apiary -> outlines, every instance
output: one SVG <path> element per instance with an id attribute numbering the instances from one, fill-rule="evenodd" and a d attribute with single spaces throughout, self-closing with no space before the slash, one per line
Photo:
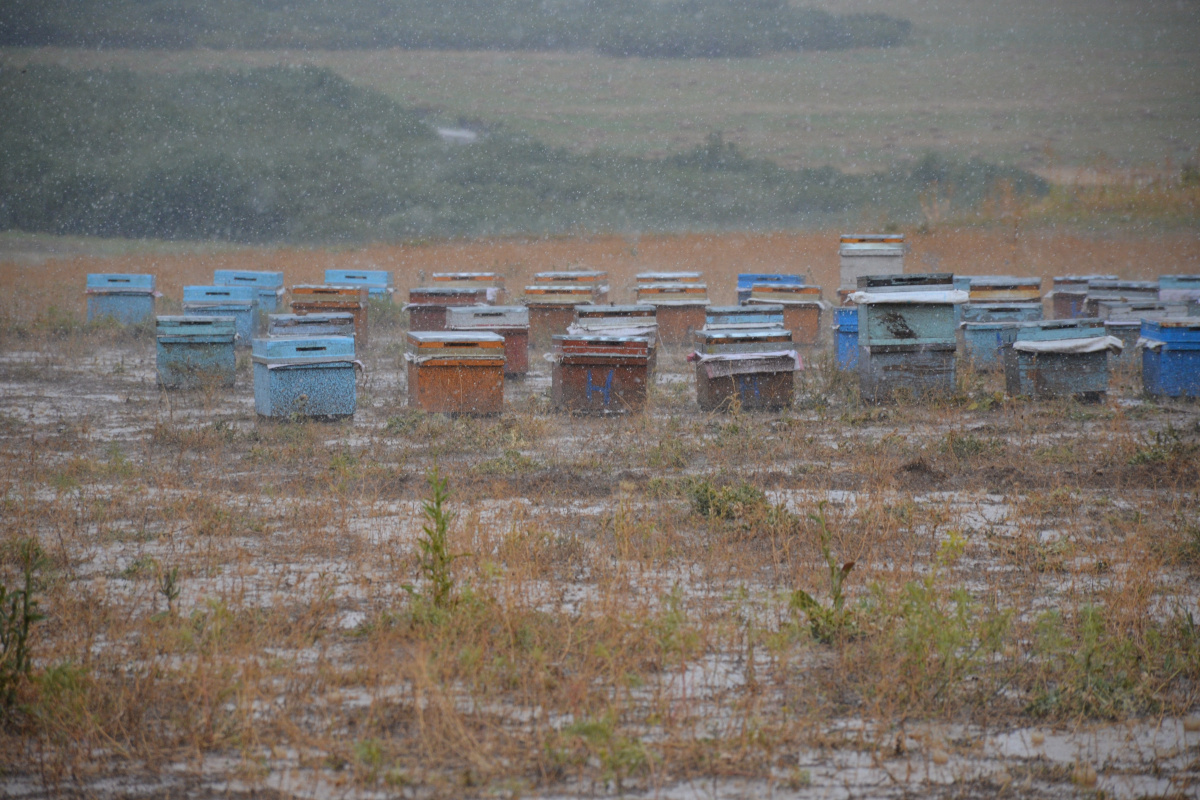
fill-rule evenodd
<path id="1" fill-rule="evenodd" d="M 505 358 L 504 373 L 511 376 L 525 376 L 529 367 L 529 312 L 524 306 L 465 306 L 447 308 L 446 328 L 451 331 L 495 333 L 503 337 Z"/>
<path id="2" fill-rule="evenodd" d="M 282 307 L 285 292 L 283 273 L 278 271 L 222 270 L 215 270 L 213 282 L 215 286 L 245 286 L 254 289 L 258 310 L 265 313 L 274 313 Z"/>
<path id="3" fill-rule="evenodd" d="M 706 309 L 705 316 L 704 330 L 735 330 L 765 328 L 784 328 L 784 307 L 775 303 L 741 306 L 710 306 Z"/>
<path id="4" fill-rule="evenodd" d="M 431 275 L 434 286 L 452 288 L 483 288 L 487 291 L 485 298 L 487 303 L 497 305 L 504 303 L 505 299 L 505 293 L 503 277 L 499 272 L 436 272 Z"/>
<path id="5" fill-rule="evenodd" d="M 638 283 L 637 288 L 637 300 L 639 304 L 648 304 L 656 307 L 656 317 L 658 325 L 659 340 L 665 347 L 687 346 L 695 332 L 703 327 L 705 320 L 705 309 L 708 303 L 707 287 L 704 283 Z"/>
<path id="6" fill-rule="evenodd" d="M 857 287 L 859 278 L 870 275 L 900 274 L 904 272 L 904 257 L 908 249 L 903 234 L 843 234 L 840 238 L 839 246 L 840 268 L 840 286 L 846 288 Z"/>
<path id="7" fill-rule="evenodd" d="M 1052 302 L 1052 312 L 1055 319 L 1071 319 L 1084 316 L 1084 302 L 1087 295 L 1089 282 L 1096 280 L 1115 281 L 1119 278 L 1115 275 L 1092 274 L 1090 275 L 1071 275 L 1054 277 L 1052 283 L 1052 291 L 1048 296 Z"/>
<path id="8" fill-rule="evenodd" d="M 1142 323 L 1141 330 L 1143 389 L 1151 396 L 1200 397 L 1200 319 L 1192 317 L 1158 320 L 1147 320 Z"/>
<path id="9" fill-rule="evenodd" d="M 354 317 L 355 346 L 361 351 L 367 346 L 368 336 L 368 291 L 366 287 L 305 284 L 294 286 L 291 291 L 293 312 L 298 314 L 323 313 L 351 313 Z"/>
<path id="10" fill-rule="evenodd" d="M 406 354 L 409 404 L 428 412 L 473 415 L 499 414 L 503 407 L 505 344 L 504 337 L 496 333 L 468 331 L 409 331 L 407 339 Z"/>
<path id="11" fill-rule="evenodd" d="M 846 370 L 853 370 L 857 369 L 858 349 L 858 309 L 854 307 L 840 307 L 834 309 L 834 319 L 833 332 L 836 363 L 839 369 Z"/>
<path id="12" fill-rule="evenodd" d="M 784 327 L 792 332 L 795 344 L 803 346 L 812 346 L 818 343 L 821 331 L 821 317 L 827 305 L 822 299 L 820 287 L 797 284 L 776 284 L 755 284 L 748 300 L 749 305 L 766 304 L 781 305 L 783 309 Z"/>
<path id="13" fill-rule="evenodd" d="M 1161 303 L 1181 303 L 1185 304 L 1191 301 L 1200 300 L 1200 274 L 1180 274 L 1176 275 L 1164 275 L 1159 277 L 1159 291 L 1158 298 Z"/>
<path id="14" fill-rule="evenodd" d="M 483 286 L 437 286 L 433 287 L 415 287 L 409 290 L 409 302 L 404 308 L 409 314 L 409 331 L 443 331 L 447 329 L 447 312 L 449 308 L 487 304 L 488 288 Z"/>
<path id="15" fill-rule="evenodd" d="M 234 346 L 236 331 L 234 318 L 226 316 L 158 316 L 156 322 L 156 372 L 158 385 L 170 389 L 189 389 L 207 386 L 221 386 L 230 387 L 234 385 L 236 361 Z"/>
<path id="16" fill-rule="evenodd" d="M 572 413 L 599 414 L 633 413 L 641 410 L 646 402 L 652 347 L 645 337 L 567 334 L 553 337 L 553 351 L 549 355 L 552 362 L 551 400 L 556 409 Z"/>
<path id="17" fill-rule="evenodd" d="M 563 270 L 538 272 L 533 275 L 533 284 L 553 286 L 585 286 L 591 289 L 592 294 L 590 298 L 578 302 L 607 303 L 610 291 L 607 272 L 599 270 Z"/>
<path id="18" fill-rule="evenodd" d="M 954 305 L 966 302 L 967 292 L 953 289 L 953 276 L 947 272 L 922 274 L 861 276 L 858 280 L 858 291 L 849 296 L 858 305 L 859 341 L 858 369 L 861 397 L 870 402 L 883 401 L 904 393 L 920 399 L 954 392 L 956 341 Z"/>
<path id="19" fill-rule="evenodd" d="M 738 273 L 737 278 L 737 304 L 745 304 L 750 298 L 754 284 L 766 286 L 775 285 L 807 285 L 807 276 L 798 274 L 758 273 Z"/>
<path id="20" fill-rule="evenodd" d="M 1003 360 L 1007 394 L 1015 396 L 1023 395 L 1041 398 L 1073 396 L 1085 400 L 1098 400 L 1107 392 L 1109 376 L 1108 361 L 1109 353 L 1121 350 L 1121 341 L 1106 334 L 1103 324 L 1097 319 L 1080 318 L 1072 320 L 1048 320 L 1018 323 L 1004 333 Z"/>
<path id="21" fill-rule="evenodd" d="M 551 347 L 554 336 L 566 334 L 575 317 L 575 306 L 594 303 L 597 296 L 595 287 L 586 283 L 569 284 L 541 284 L 527 286 L 525 290 L 525 304 L 528 309 L 530 328 L 529 336 L 532 345 L 539 350 L 545 350 Z"/>
<path id="22" fill-rule="evenodd" d="M 148 320 L 154 316 L 156 292 L 154 275 L 111 273 L 107 274 L 88 274 L 86 280 L 87 320 L 91 322 L 105 317 L 111 317 L 121 324 L 130 325 Z"/>
<path id="23" fill-rule="evenodd" d="M 256 289 L 246 286 L 186 286 L 183 291 L 182 308 L 185 316 L 219 316 L 230 317 L 234 319 L 239 346 L 249 346 L 256 328 Z"/>
<path id="24" fill-rule="evenodd" d="M 1097 316 L 1099 302 L 1158 302 L 1158 281 L 1092 280 L 1088 284 L 1087 294 L 1084 301 L 1084 313 L 1091 318 Z"/>
<path id="25" fill-rule="evenodd" d="M 289 418 L 295 416 L 322 418 L 350 417 L 356 411 L 355 339 L 351 337 L 321 336 L 296 338 L 266 338 L 254 340 L 252 354 L 254 373 L 254 392 L 256 412 L 261 416 L 272 418 Z"/>
<path id="26" fill-rule="evenodd" d="M 348 312 L 334 312 L 332 313 L 292 314 L 268 314 L 266 332 L 269 337 L 342 336 L 354 336 L 355 316 Z"/>
<path id="27" fill-rule="evenodd" d="M 696 334 L 696 351 L 688 357 L 696 366 L 697 401 L 701 409 L 707 411 L 728 410 L 737 405 L 746 410 L 765 410 L 785 408 L 792 406 L 794 390 L 794 374 L 802 363 L 793 346 L 791 332 L 781 328 L 760 328 L 748 330 L 702 330 Z"/>
<path id="28" fill-rule="evenodd" d="M 394 292 L 391 271 L 380 270 L 326 269 L 324 277 L 325 284 L 333 286 L 349 286 L 366 288 L 370 298 L 386 300 L 390 301 Z"/>

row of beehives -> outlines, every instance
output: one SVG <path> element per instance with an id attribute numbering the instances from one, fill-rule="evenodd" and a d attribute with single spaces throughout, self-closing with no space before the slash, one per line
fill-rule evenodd
<path id="1" fill-rule="evenodd" d="M 1175 295 L 1175 301 L 1148 303 L 1102 296 L 1085 296 L 1086 302 L 1071 311 L 1090 306 L 1105 317 L 1078 317 L 1043 320 L 1038 279 L 954 276 L 945 272 L 932 274 L 867 276 L 858 278 L 858 290 L 846 297 L 855 307 L 835 310 L 835 345 L 839 367 L 858 371 L 861 394 L 867 400 L 885 399 L 900 393 L 926 397 L 953 393 L 959 349 L 978 369 L 1004 368 L 1007 392 L 1014 395 L 1100 397 L 1108 390 L 1110 356 L 1129 358 L 1141 353 L 1145 391 L 1151 395 L 1200 395 L 1200 281 L 1194 276 L 1172 276 L 1192 285 L 1191 295 Z"/>

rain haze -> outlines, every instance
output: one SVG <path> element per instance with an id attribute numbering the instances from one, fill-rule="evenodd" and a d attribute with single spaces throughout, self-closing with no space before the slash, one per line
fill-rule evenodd
<path id="1" fill-rule="evenodd" d="M 0 795 L 15 797 L 634 797 L 639 798 L 1194 797 L 1200 794 L 1200 147 L 1200 1 L 1172 0 L 4 0 L 0 23 Z"/>

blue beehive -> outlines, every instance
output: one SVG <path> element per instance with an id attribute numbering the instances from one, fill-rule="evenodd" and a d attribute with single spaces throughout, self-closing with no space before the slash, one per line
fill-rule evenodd
<path id="1" fill-rule="evenodd" d="M 253 347 L 255 408 L 258 414 L 265 417 L 284 418 L 296 415 L 312 417 L 343 417 L 353 415 L 356 409 L 355 354 L 353 337 L 323 336 L 317 337 L 271 338 L 254 340 Z"/>
<path id="2" fill-rule="evenodd" d="M 1015 324 L 1002 332 L 1006 391 L 1011 395 L 1028 395 L 1036 397 L 1074 397 L 1087 400 L 1100 399 L 1107 392 L 1109 378 L 1108 357 L 1111 348 L 1102 322 L 1096 319 L 1082 318 L 1071 320 L 1050 320 Z M 1059 348 L 1037 351 L 1032 348 Z M 1087 351 L 1085 345 L 1096 348 Z"/>
<path id="3" fill-rule="evenodd" d="M 186 316 L 224 316 L 234 318 L 239 346 L 248 346 L 255 332 L 256 294 L 252 287 L 229 286 L 188 286 L 184 288 L 182 307 Z"/>
<path id="4" fill-rule="evenodd" d="M 350 336 L 355 336 L 355 319 L 353 314 L 348 312 L 329 312 L 331 313 L 291 314 L 268 314 L 267 325 L 267 336 L 272 337 Z"/>
<path id="5" fill-rule="evenodd" d="M 835 345 L 836 361 L 839 369 L 852 370 L 857 368 L 858 358 L 858 308 L 834 308 L 834 317 L 835 323 L 833 327 Z"/>
<path id="6" fill-rule="evenodd" d="M 369 297 L 373 298 L 390 300 L 394 292 L 391 272 L 384 270 L 365 270 L 325 269 L 325 281 L 326 285 L 355 286 L 367 287 Z"/>
<path id="7" fill-rule="evenodd" d="M 282 304 L 284 293 L 284 277 L 282 272 L 272 271 L 225 270 L 214 270 L 214 286 L 247 286 L 254 289 L 258 307 L 262 312 L 275 313 Z"/>
<path id="8" fill-rule="evenodd" d="M 1189 317 L 1159 320 L 1147 320 L 1142 323 L 1141 336 L 1144 341 L 1142 360 L 1143 386 L 1147 394 L 1158 396 L 1173 396 L 1200 397 L 1200 319 Z"/>
<path id="9" fill-rule="evenodd" d="M 166 388 L 195 388 L 208 385 L 233 386 L 235 378 L 235 321 L 232 317 L 210 316 L 158 316 L 156 328 L 156 367 L 158 384 Z"/>
<path id="10" fill-rule="evenodd" d="M 1011 328 L 1013 323 L 1042 320 L 1043 308 L 1041 303 L 1006 303 L 969 303 L 962 306 L 962 320 L 958 327 L 959 343 L 966 358 L 972 361 L 978 369 L 987 370 L 1002 367 L 1000 351 L 1004 342 L 1003 331 Z"/>
<path id="11" fill-rule="evenodd" d="M 752 288 L 755 284 L 762 285 L 805 285 L 807 281 L 807 275 L 768 273 L 739 273 L 737 277 L 737 304 L 745 304 L 752 293 Z"/>
<path id="12" fill-rule="evenodd" d="M 123 324 L 134 324 L 147 320 L 154 315 L 155 295 L 155 276 L 148 274 L 88 274 L 86 283 L 87 305 L 87 318 L 89 322 L 105 317 L 111 317 Z"/>
<path id="13" fill-rule="evenodd" d="M 1159 277 L 1159 301 L 1164 302 L 1184 302 L 1200 300 L 1200 274 L 1185 274 L 1181 275 L 1164 275 Z"/>
<path id="14" fill-rule="evenodd" d="M 784 311 L 782 305 L 772 304 L 761 304 L 746 306 L 710 306 L 706 309 L 704 330 L 711 330 L 769 328 L 784 327 Z"/>

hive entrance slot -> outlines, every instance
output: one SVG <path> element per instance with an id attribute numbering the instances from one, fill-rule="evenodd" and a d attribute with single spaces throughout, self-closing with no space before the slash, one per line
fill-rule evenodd
<path id="1" fill-rule="evenodd" d="M 323 346 L 300 346 L 296 348 L 298 352 L 305 352 L 324 351 L 326 348 Z"/>

